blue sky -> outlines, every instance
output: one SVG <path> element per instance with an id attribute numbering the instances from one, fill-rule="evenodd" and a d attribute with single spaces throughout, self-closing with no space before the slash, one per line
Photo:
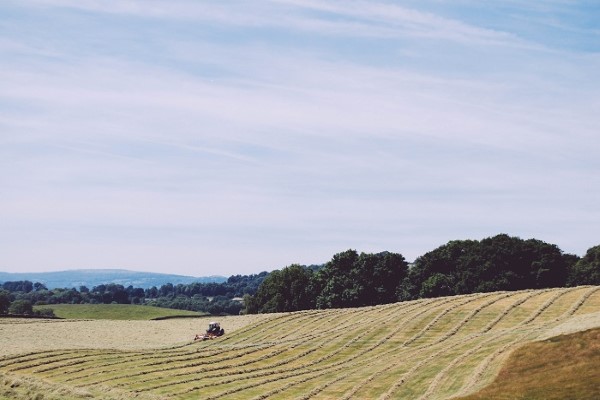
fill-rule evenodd
<path id="1" fill-rule="evenodd" d="M 387 250 L 402 253 L 409 261 L 453 239 L 479 239 L 501 233 L 553 242 L 566 252 L 582 255 L 600 239 L 600 2 L 551 0 L 541 2 L 457 0 L 373 1 L 331 0 L 249 1 L 6 0 L 0 8 L 0 271 L 41 271 L 80 268 L 120 268 L 201 276 L 257 273 L 297 263 L 320 263 L 349 248 L 367 252 Z"/>

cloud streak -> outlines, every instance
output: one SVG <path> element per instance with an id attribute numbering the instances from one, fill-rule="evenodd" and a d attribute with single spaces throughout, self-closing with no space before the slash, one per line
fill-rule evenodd
<path id="1" fill-rule="evenodd" d="M 600 192 L 596 111 L 600 102 L 599 55 L 590 48 L 556 46 L 508 23 L 499 24 L 494 13 L 478 16 L 433 2 L 399 6 L 387 2 L 277 1 L 260 3 L 120 2 L 38 0 L 5 3 L 0 52 L 7 55 L 0 70 L 0 179 L 4 189 L 0 199 L 2 270 L 71 267 L 122 267 L 205 275 L 217 264 L 224 274 L 253 273 L 294 263 L 324 262 L 334 253 L 353 246 L 362 251 L 396 250 L 411 259 L 451 239 L 486 236 L 502 232 L 555 242 L 565 250 L 582 254 L 598 235 Z M 569 19 L 553 27 L 586 36 L 592 27 L 572 25 Z M 541 11 L 511 4 L 521 14 L 538 18 Z M 63 26 L 47 35 L 47 41 L 39 41 L 40 33 L 54 26 Z"/>

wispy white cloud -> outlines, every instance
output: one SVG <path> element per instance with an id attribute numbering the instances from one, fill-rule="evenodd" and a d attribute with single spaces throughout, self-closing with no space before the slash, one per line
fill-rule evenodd
<path id="1" fill-rule="evenodd" d="M 36 4 L 41 7 L 76 9 L 85 11 L 127 15 L 144 18 L 191 20 L 204 21 L 208 23 L 260 28 L 271 27 L 300 30 L 313 33 L 348 36 L 391 37 L 410 35 L 470 43 L 508 45 L 525 44 L 509 33 L 476 27 L 463 22 L 391 3 L 378 3 L 363 1 L 333 1 L 321 2 L 309 0 L 276 0 L 252 4 L 240 1 L 234 2 L 196 2 L 183 0 L 171 1 L 167 4 L 160 1 L 107 1 L 85 0 L 74 2 L 63 0 L 27 0 L 31 4 Z"/>
<path id="2" fill-rule="evenodd" d="M 410 259 L 450 239 L 491 235 L 502 231 L 556 242 L 567 250 L 581 253 L 591 244 L 600 219 L 598 212 L 597 109 L 600 102 L 599 55 L 577 49 L 552 49 L 551 43 L 529 42 L 516 32 L 470 16 L 463 19 L 437 11 L 432 2 L 410 7 L 384 2 L 293 1 L 260 3 L 114 2 L 46 0 L 8 3 L 20 20 L 3 22 L 0 52 L 7 54 L 0 69 L 0 121 L 1 241 L 7 269 L 28 269 L 42 262 L 51 267 L 116 266 L 159 269 L 176 265 L 180 273 L 205 274 L 199 262 L 222 265 L 223 274 L 258 272 L 258 268 L 277 268 L 293 262 L 320 262 L 349 247 L 367 251 L 400 251 Z M 93 17 L 95 21 L 80 37 L 56 30 L 45 42 L 30 33 L 49 29 L 47 15 L 80 28 Z M 95 49 L 108 32 L 125 40 Z"/>

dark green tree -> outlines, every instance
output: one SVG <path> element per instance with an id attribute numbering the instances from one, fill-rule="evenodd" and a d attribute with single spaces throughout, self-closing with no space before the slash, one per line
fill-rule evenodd
<path id="1" fill-rule="evenodd" d="M 40 308 L 35 310 L 34 309 L 33 314 L 36 316 L 47 318 L 54 318 L 56 317 L 53 310 L 49 308 Z"/>
<path id="2" fill-rule="evenodd" d="M 402 255 L 396 253 L 386 252 L 375 254 L 361 253 L 353 269 L 352 278 L 361 284 L 357 286 L 358 294 L 358 306 L 363 306 L 392 303 L 398 300 L 396 292 L 398 288 L 408 273 L 408 264 Z"/>
<path id="3" fill-rule="evenodd" d="M 446 291 L 445 295 L 471 293 L 480 279 L 478 267 L 481 263 L 477 249 L 479 242 L 472 240 L 453 240 L 417 258 L 414 264 L 409 270 L 407 277 L 401 284 L 398 294 L 399 300 L 412 300 L 423 296 L 423 293 L 427 293 L 434 287 L 434 283 L 441 281 L 439 276 L 427 284 L 427 288 L 423 289 L 423 284 L 434 275 L 442 275 L 447 277 L 446 282 L 452 285 Z M 460 270 L 461 278 L 457 279 Z"/>
<path id="4" fill-rule="evenodd" d="M 321 309 L 330 308 L 355 307 L 359 304 L 359 296 L 362 289 L 362 282 L 353 279 L 355 265 L 358 261 L 359 257 L 358 253 L 354 250 L 349 250 L 335 255 L 317 274 L 315 287 L 319 288 L 319 293 L 316 299 L 316 307 Z"/>
<path id="5" fill-rule="evenodd" d="M 9 281 L 5 282 L 2 284 L 2 288 L 10 292 L 21 292 L 28 293 L 33 290 L 33 283 L 30 281 L 24 280 L 26 281 Z"/>
<path id="6" fill-rule="evenodd" d="M 5 314 L 8 312 L 11 302 L 10 292 L 9 292 L 5 290 L 0 290 L 0 314 Z"/>
<path id="7" fill-rule="evenodd" d="M 110 283 L 106 286 L 105 298 L 105 303 L 112 303 L 125 304 L 130 303 L 127 291 L 126 290 L 123 285 L 119 284 Z M 106 296 L 108 292 L 111 296 Z"/>
<path id="8" fill-rule="evenodd" d="M 534 239 L 525 240 L 501 234 L 480 241 L 466 240 L 450 242 L 418 258 L 401 287 L 400 298 L 404 300 L 430 296 L 449 295 L 496 291 L 556 287 L 565 286 L 568 271 L 575 257 L 571 255 L 565 255 L 557 246 Z"/>
<path id="9" fill-rule="evenodd" d="M 10 314 L 21 315 L 31 315 L 33 314 L 33 310 L 32 303 L 28 300 L 16 300 L 11 303 L 11 304 L 9 308 L 9 312 Z"/>
<path id="10" fill-rule="evenodd" d="M 424 281 L 421 287 L 420 293 L 420 297 L 428 298 L 433 297 L 449 296 L 455 294 L 454 288 L 454 284 L 452 276 L 439 273 L 435 273 Z"/>
<path id="11" fill-rule="evenodd" d="M 364 253 L 359 254 L 354 250 L 348 250 L 333 256 L 332 260 L 317 272 L 313 284 L 317 295 L 316 302 L 317 308 L 329 308 L 356 307 L 390 303 L 398 300 L 397 292 L 400 285 L 407 275 L 408 265 L 403 256 L 396 253 L 384 252 L 376 254 Z"/>
<path id="12" fill-rule="evenodd" d="M 600 285 L 600 244 L 587 250 L 586 254 L 569 270 L 568 286 L 589 285 Z"/>
<path id="13" fill-rule="evenodd" d="M 514 290 L 539 288 L 560 287 L 565 285 L 569 263 L 568 259 L 556 245 L 546 243 L 536 239 L 523 240 L 519 238 L 502 234 L 491 238 L 483 239 L 480 243 L 480 259 L 483 263 L 482 273 L 479 285 L 475 287 L 474 291 L 479 292 L 497 290 Z"/>
<path id="14" fill-rule="evenodd" d="M 312 272 L 304 267 L 295 264 L 287 267 L 281 270 L 272 271 L 262 282 L 254 296 L 245 298 L 247 313 L 263 313 L 297 311 L 314 308 L 314 295 L 311 291 L 311 284 Z"/>
<path id="15" fill-rule="evenodd" d="M 163 285 L 162 285 L 159 290 L 159 295 L 163 297 L 169 297 L 169 296 L 173 297 L 174 295 L 174 287 L 172 283 L 168 283 Z"/>

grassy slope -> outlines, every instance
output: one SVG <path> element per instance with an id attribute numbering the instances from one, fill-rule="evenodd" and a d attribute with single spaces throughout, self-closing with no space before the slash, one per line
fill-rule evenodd
<path id="1" fill-rule="evenodd" d="M 574 399 L 582 400 L 600 398 L 600 329 L 594 329 L 569 335 L 563 335 L 540 342 L 529 343 L 515 351 L 501 370 L 497 378 L 492 384 L 475 394 L 461 399 L 462 400 L 509 399 L 551 400 Z"/>
<path id="2" fill-rule="evenodd" d="M 127 400 L 131 399 L 131 394 L 125 391 L 110 389 L 104 392 L 98 391 L 93 393 L 87 390 L 78 389 L 63 385 L 59 385 L 47 382 L 31 377 L 10 376 L 0 372 L 0 400 L 84 400 L 92 398 L 99 400 Z M 159 400 L 152 396 L 137 396 L 137 400 Z"/>
<path id="3" fill-rule="evenodd" d="M 35 377 L 54 384 L 72 386 L 87 390 L 127 390 L 136 394 L 164 396 L 175 399 L 237 399 L 241 398 L 298 399 L 445 399 L 469 394 L 491 383 L 512 351 L 556 328 L 570 323 L 578 317 L 592 315 L 600 310 L 600 286 L 534 291 L 502 292 L 432 299 L 355 309 L 320 310 L 270 315 L 252 324 L 234 331 L 219 339 L 203 342 L 189 342 L 150 351 L 120 351 L 116 349 L 70 349 L 12 355 L 0 358 L 0 371 L 13 376 Z M 54 323 L 47 323 L 49 330 Z"/>
<path id="4" fill-rule="evenodd" d="M 60 304 L 58 305 L 51 305 L 37 306 L 33 309 L 39 308 L 52 309 L 57 317 L 69 319 L 99 319 L 122 320 L 150 320 L 158 318 L 181 316 L 189 317 L 194 316 L 202 316 L 206 314 L 196 312 L 155 307 L 151 306 L 116 304 Z"/>

